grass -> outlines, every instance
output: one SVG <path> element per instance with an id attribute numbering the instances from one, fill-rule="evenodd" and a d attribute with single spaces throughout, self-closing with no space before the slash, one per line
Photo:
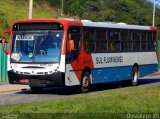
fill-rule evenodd
<path id="1" fill-rule="evenodd" d="M 1 106 L 0 109 L 0 113 L 9 113 L 24 114 L 28 115 L 24 117 L 30 116 L 27 114 L 35 114 L 39 113 L 44 114 L 44 115 L 50 113 L 54 114 L 56 114 L 51 116 L 57 116 L 57 115 L 63 118 L 64 114 L 72 114 L 72 116 L 76 116 L 73 114 L 80 114 L 82 115 L 77 117 L 89 115 L 89 117 L 93 116 L 93 114 L 97 114 L 97 116 L 109 114 L 113 117 L 115 113 L 122 114 L 122 118 L 124 116 L 123 114 L 131 113 L 135 113 L 150 114 L 155 113 L 159 114 L 160 112 L 160 85 L 158 84 L 154 84 L 152 85 L 140 86 L 136 87 L 118 88 L 120 89 L 109 90 L 91 93 L 78 95 L 79 96 L 73 96 L 57 99 L 47 100 L 39 102 L 36 102 L 24 104 L 20 104 L 8 106 Z"/>

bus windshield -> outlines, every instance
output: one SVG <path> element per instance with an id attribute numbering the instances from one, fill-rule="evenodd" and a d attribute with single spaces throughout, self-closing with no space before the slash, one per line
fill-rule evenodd
<path id="1" fill-rule="evenodd" d="M 59 62 L 60 56 L 61 47 L 63 35 L 63 31 L 62 30 L 56 31 L 48 30 L 50 31 L 44 30 L 40 31 L 15 31 L 13 32 L 12 47 L 11 58 L 11 62 L 54 62 Z"/>

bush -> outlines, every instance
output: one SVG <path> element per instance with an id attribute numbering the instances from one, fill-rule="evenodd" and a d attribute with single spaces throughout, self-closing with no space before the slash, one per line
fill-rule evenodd
<path id="1" fill-rule="evenodd" d="M 0 17 L 1 15 L 0 20 L 0 37 L 2 37 L 1 32 L 4 30 L 9 29 L 9 26 L 7 21 L 5 17 L 4 18 L 4 14 L 0 11 Z"/>

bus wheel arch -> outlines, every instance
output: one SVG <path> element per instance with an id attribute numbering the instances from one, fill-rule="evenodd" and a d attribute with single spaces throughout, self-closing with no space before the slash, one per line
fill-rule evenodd
<path id="1" fill-rule="evenodd" d="M 89 92 L 91 84 L 91 76 L 92 78 L 91 73 L 91 69 L 88 67 L 84 68 L 84 69 L 81 76 L 81 91 L 82 93 L 86 93 Z"/>
<path id="2" fill-rule="evenodd" d="M 137 63 L 135 63 L 132 68 L 131 75 L 131 84 L 132 86 L 136 86 L 138 84 L 139 74 L 139 67 Z"/>
<path id="3" fill-rule="evenodd" d="M 139 67 L 138 63 L 134 63 L 133 68 L 132 66 L 132 70 L 135 66 L 139 71 Z"/>

